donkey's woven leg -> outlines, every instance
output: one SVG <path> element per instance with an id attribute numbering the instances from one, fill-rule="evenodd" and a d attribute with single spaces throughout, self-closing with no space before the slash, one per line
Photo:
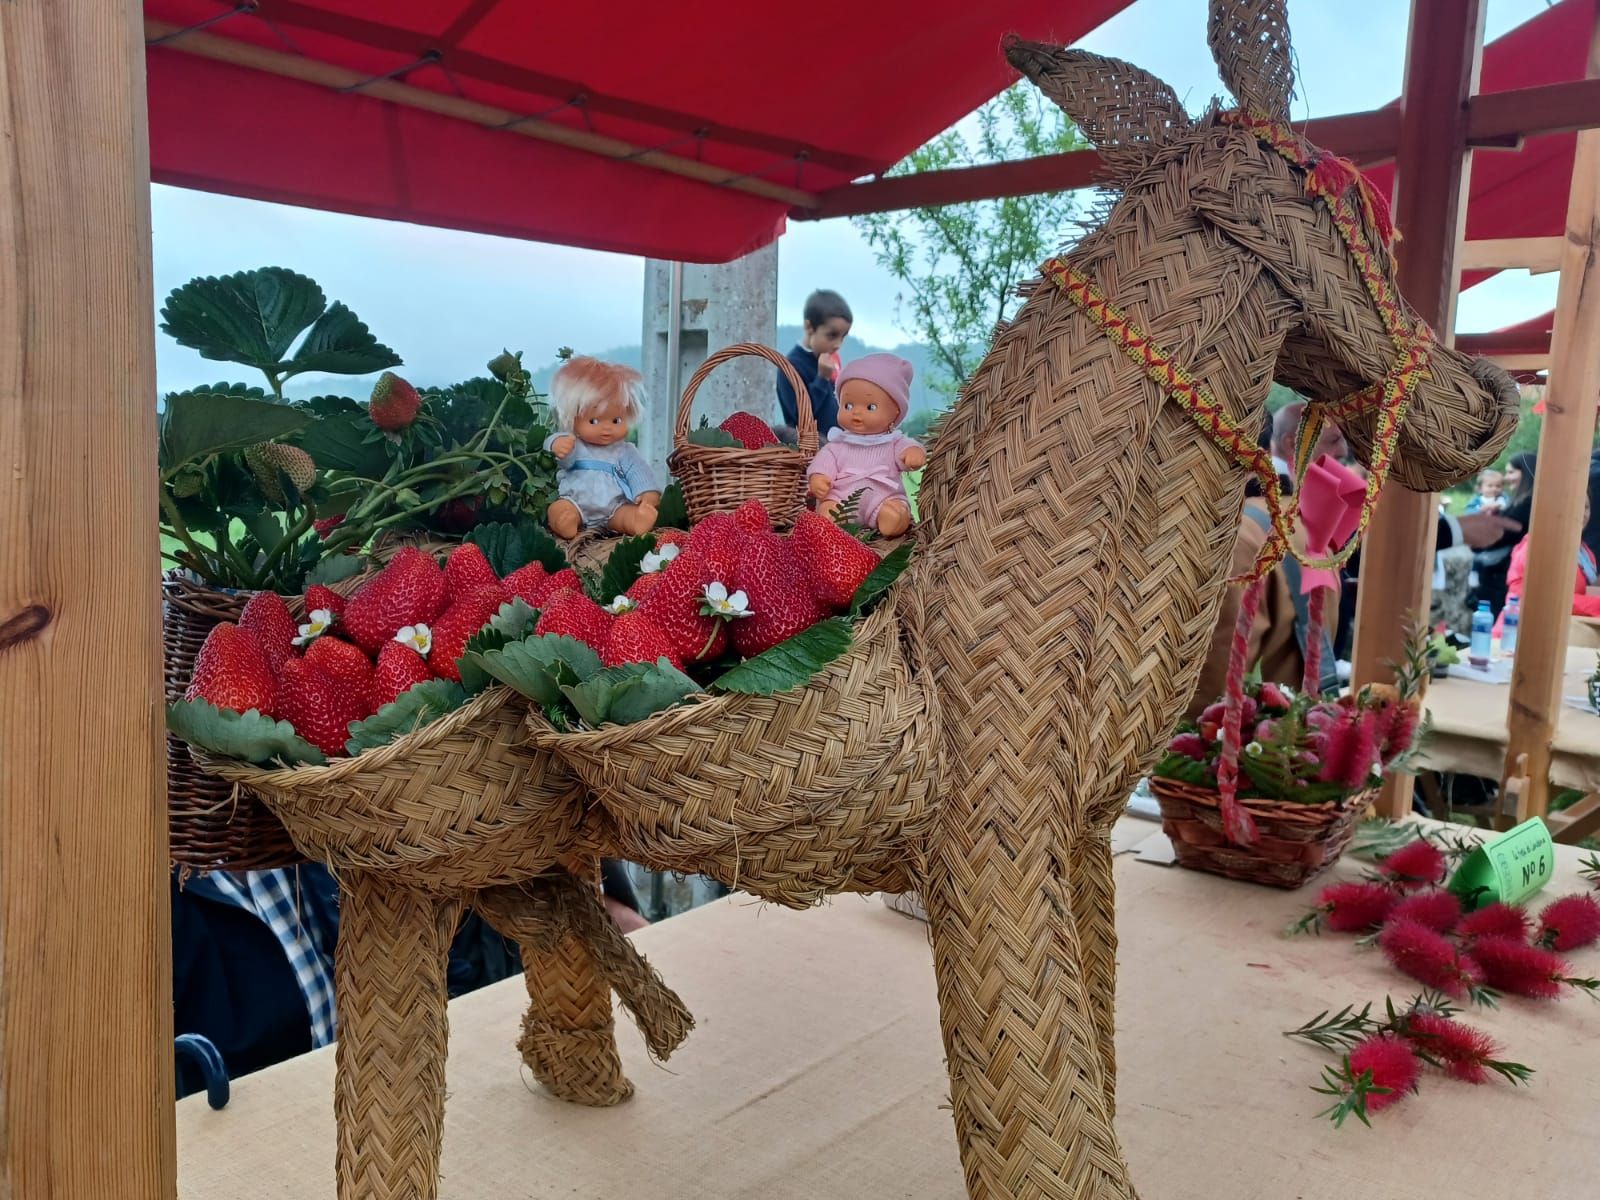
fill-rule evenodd
<path id="1" fill-rule="evenodd" d="M 342 879 L 341 925 L 336 952 L 336 993 L 339 1024 L 336 1060 L 337 1183 L 339 1200 L 432 1200 L 436 1195 L 444 1107 L 447 1042 L 446 960 L 460 904 L 398 888 L 370 874 L 352 871 Z"/>
<path id="2" fill-rule="evenodd" d="M 970 1197 L 980 1200 L 1131 1200 L 1132 1193 L 1105 1101 L 1102 1059 L 1081 973 L 1077 933 L 1070 909 L 1070 867 L 1047 822 L 1025 828 L 1003 816 L 1008 806 L 987 803 L 948 823 L 926 888 L 957 1131 Z"/>
<path id="3" fill-rule="evenodd" d="M 1071 854 L 1074 916 L 1077 924 L 1085 993 L 1095 1020 L 1095 1033 L 1102 1062 L 1107 1112 L 1114 1117 L 1116 1107 L 1116 1067 L 1115 1022 L 1117 936 L 1114 915 L 1115 889 L 1109 830 L 1093 830 L 1086 832 Z"/>
<path id="4" fill-rule="evenodd" d="M 611 989 L 589 948 L 570 922 L 558 922 L 554 905 L 541 905 L 532 897 L 510 887 L 485 890 L 476 900 L 480 911 L 495 928 L 518 942 L 530 1000 L 518 1045 L 524 1062 L 538 1080 L 558 1098 L 595 1107 L 616 1105 L 633 1095 L 633 1087 L 624 1075 L 615 1038 Z"/>

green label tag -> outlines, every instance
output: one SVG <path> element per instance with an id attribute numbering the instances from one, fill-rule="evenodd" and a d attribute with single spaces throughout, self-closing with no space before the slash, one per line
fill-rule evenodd
<path id="1" fill-rule="evenodd" d="M 1554 842 L 1542 818 L 1534 817 L 1485 843 L 1464 859 L 1450 880 L 1449 889 L 1462 897 L 1472 909 L 1497 901 L 1513 905 L 1519 904 L 1543 888 L 1553 876 L 1555 865 Z"/>

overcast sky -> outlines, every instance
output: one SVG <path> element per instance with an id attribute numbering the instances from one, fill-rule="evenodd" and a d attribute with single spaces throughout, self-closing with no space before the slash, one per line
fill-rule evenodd
<path id="1" fill-rule="evenodd" d="M 427 379 L 461 378 L 481 371 L 485 357 L 502 346 L 524 349 L 532 363 L 547 362 L 561 344 L 596 352 L 640 339 L 643 261 L 629 257 L 273 205 L 158 186 L 152 189 L 156 293 L 159 298 L 194 275 L 223 273 L 270 264 L 289 266 L 317 279 L 331 297 L 343 300 Z M 1291 0 L 1290 11 L 1300 74 L 1297 118 L 1377 108 L 1399 94 L 1409 5 L 1402 0 Z M 805 294 L 819 285 L 839 289 L 851 302 L 862 340 L 886 346 L 913 338 L 896 320 L 897 281 L 881 268 L 848 221 L 794 224 L 780 242 L 780 322 L 795 322 Z M 1205 44 L 1204 0 L 1139 0 L 1081 43 L 1087 48 L 1133 61 L 1166 79 L 1194 111 L 1221 89 Z M 1462 295 L 1457 328 L 1465 332 L 1495 328 L 1553 308 L 1557 277 L 1507 273 Z M 206 361 L 159 335 L 158 376 L 163 391 L 214 382 L 233 369 Z M 1488 38 L 1493 38 L 1547 8 L 1546 0 L 1488 0 Z"/>

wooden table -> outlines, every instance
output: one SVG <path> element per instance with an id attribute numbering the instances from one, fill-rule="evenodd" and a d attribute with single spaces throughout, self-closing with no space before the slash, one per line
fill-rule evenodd
<path id="1" fill-rule="evenodd" d="M 1499 780 L 1503 773 L 1507 742 L 1506 720 L 1510 686 L 1451 677 L 1430 682 L 1426 698 L 1433 728 L 1420 756 L 1423 764 L 1435 771 Z M 1552 823 L 1567 840 L 1589 835 L 1600 823 L 1600 715 L 1563 703 L 1551 760 L 1550 781 L 1554 786 L 1586 792 L 1586 798 L 1564 814 L 1555 814 Z M 1595 668 L 1595 650 L 1575 647 L 1568 649 L 1562 696 L 1585 697 L 1588 678 Z"/>
<path id="2" fill-rule="evenodd" d="M 658 1197 L 664 1200 L 965 1200 L 950 1119 L 926 927 L 869 898 L 848 897 L 800 914 L 730 897 L 639 933 L 637 942 L 694 1009 L 700 1025 L 668 1066 L 651 1065 L 630 1026 L 621 1039 L 636 1098 L 615 1110 L 588 1110 L 555 1102 L 523 1078 L 513 1046 L 526 994 L 516 979 L 454 1002 L 441 1200 Z M 1513 1000 L 1474 1019 L 1538 1072 L 1530 1088 L 1473 1087 L 1438 1078 L 1366 1129 L 1314 1120 L 1324 1101 L 1309 1090 L 1328 1057 L 1279 1035 L 1325 1008 L 1412 993 L 1376 956 L 1337 936 L 1286 940 L 1279 931 L 1310 902 L 1311 893 L 1280 893 L 1122 857 L 1117 862 L 1123 969 L 1118 1027 L 1122 1079 L 1119 1130 L 1145 1200 L 1346 1200 L 1352 1196 L 1418 1200 L 1527 1191 L 1548 1200 L 1592 1195 L 1593 1113 L 1600 1108 L 1600 1011 L 1581 998 L 1541 1007 Z M 229 1107 L 212 1113 L 198 1095 L 177 1106 L 181 1200 L 333 1200 L 332 1049 L 238 1080 Z M 1576 852 L 1561 847 L 1556 895 L 1576 888 Z M 1124 820 L 1121 846 L 1164 840 L 1152 825 Z M 1493 1153 L 1466 1150 L 1474 1130 L 1492 1130 Z M 1600 974 L 1600 950 L 1578 957 L 1580 974 Z"/>

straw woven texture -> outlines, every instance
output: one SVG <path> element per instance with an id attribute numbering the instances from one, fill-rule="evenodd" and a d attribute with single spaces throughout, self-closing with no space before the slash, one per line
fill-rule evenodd
<path id="1" fill-rule="evenodd" d="M 691 523 L 717 511 L 731 511 L 750 498 L 762 500 L 773 522 L 781 527 L 792 524 L 806 498 L 806 471 L 819 446 L 818 433 L 804 384 L 789 361 L 770 347 L 744 342 L 714 353 L 694 372 L 679 402 L 669 465 L 681 488 Z M 741 356 L 766 358 L 785 375 L 798 396 L 797 447 L 772 446 L 751 450 L 740 447 L 707 447 L 690 443 L 692 404 L 697 391 L 714 369 Z M 762 407 L 770 403 L 770 394 L 762 398 Z"/>
<path id="2" fill-rule="evenodd" d="M 1150 784 L 1159 801 L 1165 830 L 1181 866 L 1249 882 L 1284 888 L 1298 888 L 1335 863 L 1351 841 L 1358 824 L 1377 792 L 1360 793 L 1340 803 L 1310 805 L 1241 797 L 1241 804 L 1256 822 L 1259 839 L 1249 846 L 1235 846 L 1224 837 L 1219 796 L 1214 789 L 1197 788 L 1174 780 L 1154 779 Z"/>
<path id="3" fill-rule="evenodd" d="M 913 680 L 900 644 L 894 606 L 887 602 L 861 623 L 852 649 L 805 687 L 774 696 L 724 695 L 661 713 L 633 724 L 579 732 L 556 732 L 538 712 L 529 716 L 533 744 L 558 756 L 579 775 L 616 822 L 620 855 L 657 870 L 701 873 L 774 902 L 801 908 L 834 891 L 906 890 L 934 816 L 938 753 L 928 696 Z"/>

